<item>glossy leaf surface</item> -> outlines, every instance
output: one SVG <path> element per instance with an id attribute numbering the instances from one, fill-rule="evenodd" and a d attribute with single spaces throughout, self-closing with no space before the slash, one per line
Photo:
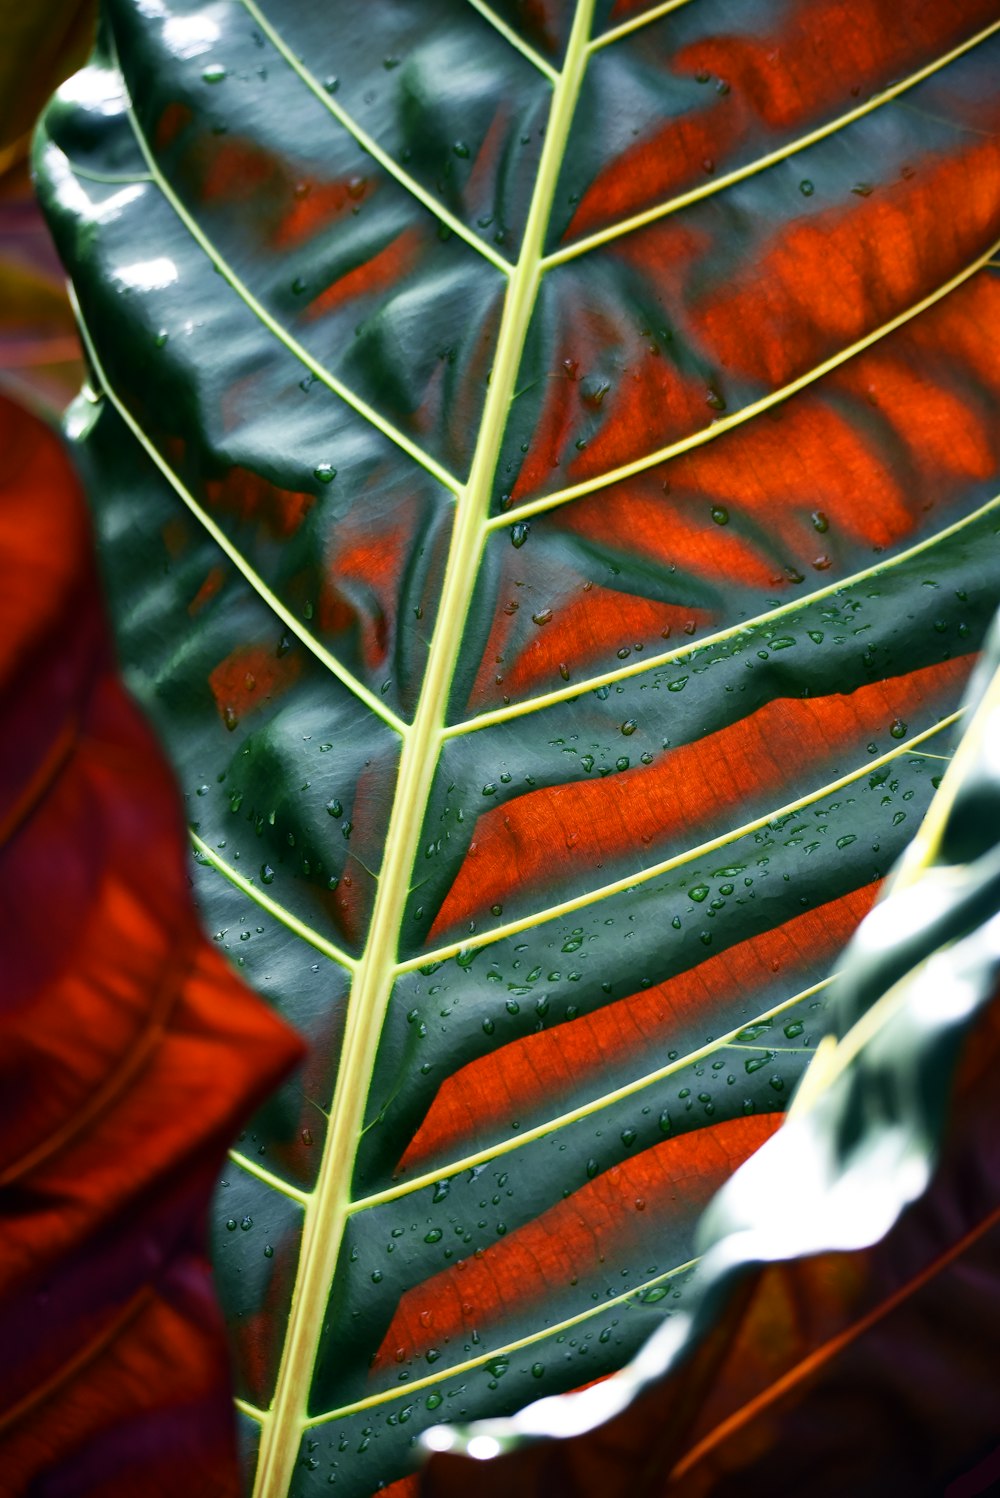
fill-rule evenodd
<path id="1" fill-rule="evenodd" d="M 999 142 L 996 5 L 934 1 L 899 25 L 896 6 L 756 3 L 735 25 L 730 6 L 388 4 L 325 6 L 108 0 L 102 51 L 51 108 L 37 154 L 46 206 L 78 296 L 97 396 L 71 423 L 91 484 L 126 669 L 175 756 L 196 837 L 201 900 L 219 944 L 313 1041 L 304 1088 L 289 1088 L 250 1129 L 217 1207 L 219 1280 L 239 1355 L 241 1408 L 259 1495 L 366 1494 L 412 1471 L 414 1435 L 442 1418 L 502 1413 L 616 1369 L 683 1298 L 697 1217 L 719 1184 L 770 1135 L 821 1033 L 829 968 L 928 805 L 964 682 L 997 599 Z M 252 1236 L 226 1233 L 234 1190 L 275 1249 L 263 1268 Z"/>
<path id="2" fill-rule="evenodd" d="M 8 934 L 0 1018 L 0 1089 L 3 1123 L 0 1163 L 0 1339 L 6 1351 L 0 1382 L 0 1465 L 4 1493 L 45 1498 L 85 1492 L 123 1498 L 141 1491 L 158 1498 L 182 1489 L 222 1498 L 239 1491 L 226 1346 L 206 1257 L 205 1216 L 210 1191 L 234 1129 L 300 1054 L 294 1036 L 239 982 L 200 932 L 188 888 L 183 824 L 168 767 L 117 677 L 93 566 L 91 536 L 82 495 L 56 435 L 5 399 L 0 402 L 0 693 L 5 729 L 0 760 L 0 866 Z"/>
<path id="3" fill-rule="evenodd" d="M 1000 790 L 995 747 L 1000 726 L 1000 619 L 970 694 L 974 717 L 940 792 L 885 898 L 863 923 L 847 953 L 832 999 L 833 1024 L 781 1131 L 725 1185 L 706 1216 L 701 1237 L 706 1254 L 689 1308 L 659 1332 L 624 1373 L 586 1392 L 537 1403 L 510 1421 L 428 1433 L 428 1442 L 450 1454 L 433 1460 L 422 1491 L 437 1498 L 469 1493 L 619 1497 L 668 1494 L 877 1495 L 889 1489 L 959 1498 L 992 1490 L 1000 1473 L 1000 1426 L 993 1377 L 998 1351 L 1000 1196 L 996 1071 L 1000 1055 Z"/>

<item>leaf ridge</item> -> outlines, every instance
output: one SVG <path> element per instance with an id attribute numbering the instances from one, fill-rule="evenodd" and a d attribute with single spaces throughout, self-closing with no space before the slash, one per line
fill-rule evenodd
<path id="1" fill-rule="evenodd" d="M 375 160 L 403 187 L 458 237 L 509 277 L 514 268 L 510 262 L 491 246 L 474 234 L 449 210 L 401 167 L 327 92 L 308 68 L 288 47 L 281 35 L 253 0 L 239 0 L 242 6 L 255 21 L 282 57 L 316 97 L 369 155 Z"/>
<path id="2" fill-rule="evenodd" d="M 666 666 L 685 664 L 697 653 L 779 619 L 788 618 L 824 599 L 877 577 L 929 550 L 976 523 L 1000 505 L 999 494 L 974 511 L 896 554 L 795 599 L 699 638 L 689 645 L 644 658 L 565 687 L 489 711 L 445 728 L 443 737 L 448 738 L 463 736 L 563 702 L 573 700 L 587 693 Z"/>
<path id="3" fill-rule="evenodd" d="M 358 960 L 346 953 L 261 890 L 250 880 L 237 871 L 205 843 L 192 829 L 189 836 L 198 857 L 213 867 L 215 871 L 241 891 L 248 899 L 325 956 L 351 973 L 357 969 Z"/>
<path id="4" fill-rule="evenodd" d="M 499 1358 L 503 1358 L 582 1324 L 620 1305 L 629 1303 L 651 1289 L 663 1284 L 692 1269 L 701 1261 L 695 1257 L 579 1313 L 530 1334 L 399 1387 L 385 1390 L 310 1419 L 305 1428 L 310 1429 L 410 1395 L 451 1378 L 456 1377 Z"/>
<path id="5" fill-rule="evenodd" d="M 565 488 L 518 505 L 487 521 L 487 530 L 493 531 L 530 516 L 547 511 L 641 472 L 669 459 L 704 445 L 777 405 L 832 371 L 942 300 L 990 264 L 1000 248 L 999 238 L 958 273 L 933 291 L 860 339 L 838 351 L 794 380 L 729 415 L 718 418 L 709 425 L 647 455 Z"/>
<path id="6" fill-rule="evenodd" d="M 724 1049 L 742 1049 L 772 1053 L 787 1048 L 771 1045 L 737 1047 L 731 1042 L 733 1038 L 749 1028 L 786 1012 L 827 988 L 837 975 L 833 974 L 750 1019 L 743 1019 L 738 1026 L 712 1041 L 657 1069 L 517 1134 L 438 1168 L 352 1203 L 352 1213 L 401 1199 L 436 1183 L 501 1157 L 585 1118 L 589 1117 Z"/>
<path id="7" fill-rule="evenodd" d="M 559 72 L 545 58 L 499 16 L 485 0 L 467 0 L 493 28 L 507 40 L 509 44 L 524 55 L 533 65 L 553 82 L 559 78 Z"/>
<path id="8" fill-rule="evenodd" d="M 138 147 L 149 169 L 151 180 L 196 242 L 226 282 L 276 340 L 289 350 L 316 378 L 453 493 L 461 487 L 458 479 L 316 360 L 263 306 L 246 285 L 189 212 L 161 172 L 130 102 L 127 117 Z M 115 56 L 123 88 L 126 87 L 120 64 Z"/>
<path id="9" fill-rule="evenodd" d="M 441 946 L 400 963 L 396 972 L 412 971 L 433 962 L 488 946 L 498 941 L 587 907 L 613 895 L 628 891 L 697 858 L 716 851 L 780 818 L 788 816 L 851 784 L 865 775 L 907 753 L 912 753 L 918 745 L 950 727 L 964 715 L 965 708 L 959 708 L 919 734 L 835 780 L 753 820 L 681 853 L 525 917 Z"/>
<path id="10" fill-rule="evenodd" d="M 264 581 L 239 550 L 190 492 L 168 462 L 148 438 L 110 382 L 96 349 L 94 341 L 72 286 L 69 293 L 87 354 L 101 388 L 138 443 L 190 511 L 229 559 L 239 570 L 259 597 L 313 655 L 365 705 L 405 740 L 410 727 L 388 707 L 309 632 Z"/>
<path id="11" fill-rule="evenodd" d="M 631 216 L 550 253 L 544 260 L 545 269 L 564 263 L 634 231 L 762 172 L 843 129 L 887 104 L 971 51 L 1000 32 L 1000 21 L 996 21 L 908 76 L 880 91 L 864 103 L 749 163 Z"/>

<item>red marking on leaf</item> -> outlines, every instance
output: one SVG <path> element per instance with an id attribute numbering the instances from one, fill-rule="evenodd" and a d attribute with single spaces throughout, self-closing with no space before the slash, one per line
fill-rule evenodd
<path id="1" fill-rule="evenodd" d="M 989 138 L 950 158 L 927 158 L 919 175 L 882 186 L 868 197 L 853 196 L 848 204 L 784 226 L 781 232 L 723 288 L 694 304 L 691 323 L 724 366 L 779 387 L 913 306 L 984 252 L 1000 231 L 1000 144 Z M 760 328 L 762 337 L 747 337 L 747 327 Z M 781 328 L 781 337 L 769 336 L 768 330 Z"/>
<path id="2" fill-rule="evenodd" d="M 238 647 L 210 672 L 209 683 L 219 712 L 228 726 L 232 718 L 237 721 L 287 691 L 300 676 L 303 661 L 298 653 L 290 653 L 281 658 L 259 646 Z"/>
<path id="3" fill-rule="evenodd" d="M 422 226 L 414 225 L 399 233 L 378 252 L 342 275 L 309 303 L 308 312 L 309 318 L 316 318 L 358 299 L 389 291 L 398 285 L 414 267 L 427 239 L 427 232 Z"/>
<path id="4" fill-rule="evenodd" d="M 820 745 L 830 754 L 864 742 L 873 734 L 884 735 L 895 718 L 907 721 L 926 709 L 942 692 L 966 679 L 968 666 L 960 660 L 924 668 L 911 675 L 865 686 L 848 696 L 771 701 L 748 718 L 699 741 L 662 754 L 657 763 L 624 770 L 609 781 L 577 781 L 529 792 L 480 816 L 468 852 L 428 935 L 432 941 L 518 892 L 519 897 L 584 867 L 592 868 L 596 885 L 605 861 L 634 850 L 644 864 L 652 861 L 650 846 L 663 846 L 668 838 L 684 830 L 689 843 L 698 840 L 697 828 L 769 787 L 787 785 L 791 777 L 816 764 Z"/>
<path id="5" fill-rule="evenodd" d="M 663 74 L 700 80 L 705 96 L 702 106 L 668 121 L 605 164 L 583 196 L 564 239 L 580 237 L 703 183 L 705 157 L 713 157 L 719 171 L 729 170 L 728 156 L 740 145 L 760 141 L 760 154 L 855 108 L 873 94 L 942 55 L 997 18 L 993 0 L 925 5 L 910 15 L 904 33 L 893 0 L 860 0 L 847 10 L 841 0 L 800 0 L 781 11 L 779 23 L 770 32 L 756 36 L 736 31 L 701 37 L 663 59 Z M 619 3 L 614 17 L 623 17 L 645 6 Z M 720 79 L 728 87 L 721 95 L 712 84 Z M 671 22 L 657 31 L 668 37 Z"/>
<path id="6" fill-rule="evenodd" d="M 446 1269 L 401 1296 L 399 1307 L 373 1361 L 372 1371 L 379 1374 L 393 1368 L 399 1348 L 410 1358 L 477 1331 L 483 1337 L 511 1311 L 544 1305 L 554 1285 L 561 1289 L 571 1280 L 599 1274 L 601 1263 L 618 1264 L 635 1251 L 637 1237 L 647 1237 L 654 1221 L 666 1221 L 680 1213 L 692 1221 L 722 1182 L 775 1131 L 780 1122 L 780 1114 L 728 1120 L 660 1143 L 598 1175 L 567 1198 L 474 1257 Z"/>
<path id="7" fill-rule="evenodd" d="M 215 566 L 209 571 L 194 597 L 188 605 L 188 612 L 191 617 L 196 617 L 207 603 L 217 595 L 223 584 L 225 577 L 223 567 Z"/>
<path id="8" fill-rule="evenodd" d="M 879 885 L 870 884 L 740 943 L 655 986 L 606 1004 L 591 1014 L 521 1038 L 471 1062 L 445 1079 L 400 1163 L 398 1174 L 432 1168 L 434 1162 L 466 1153 L 472 1138 L 477 1146 L 505 1135 L 511 1118 L 533 1123 L 536 1119 L 572 1106 L 591 1080 L 596 1094 L 608 1077 L 665 1056 L 679 1031 L 697 1023 L 714 1035 L 736 1027 L 749 1007 L 749 996 L 773 982 L 777 972 L 790 993 L 800 984 L 795 974 L 832 963 L 874 901 Z"/>
<path id="9" fill-rule="evenodd" d="M 165 108 L 156 125 L 154 133 L 154 144 L 157 151 L 166 151 L 195 118 L 190 107 L 177 101 L 172 101 Z"/>
<path id="10" fill-rule="evenodd" d="M 616 592 L 596 585 L 553 609 L 551 621 L 542 626 L 528 624 L 529 638 L 524 644 L 525 626 L 522 615 L 531 620 L 532 606 L 508 613 L 503 606 L 498 607 L 469 705 L 473 711 L 496 697 L 500 691 L 517 697 L 528 694 L 537 686 L 549 684 L 561 663 L 578 671 L 603 650 L 611 639 L 623 646 L 635 640 L 667 637 L 692 622 L 704 624 L 706 615 L 700 610 Z"/>

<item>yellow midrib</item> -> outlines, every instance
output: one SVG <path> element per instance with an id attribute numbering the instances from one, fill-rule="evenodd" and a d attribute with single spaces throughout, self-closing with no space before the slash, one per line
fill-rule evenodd
<path id="1" fill-rule="evenodd" d="M 449 692 L 478 569 L 493 479 L 541 271 L 543 243 L 587 53 L 594 0 L 579 0 L 562 73 L 555 83 L 541 159 L 518 262 L 509 279 L 481 427 L 467 485 L 458 494 L 450 553 L 423 685 L 414 718 L 404 734 L 396 789 L 369 933 L 348 1006 L 340 1066 L 316 1188 L 306 1208 L 298 1275 L 272 1406 L 262 1427 L 254 1498 L 286 1498 L 299 1449 L 318 1344 L 350 1206 L 350 1180 L 375 1058 L 396 971 L 399 938 L 414 860 L 440 750 Z"/>

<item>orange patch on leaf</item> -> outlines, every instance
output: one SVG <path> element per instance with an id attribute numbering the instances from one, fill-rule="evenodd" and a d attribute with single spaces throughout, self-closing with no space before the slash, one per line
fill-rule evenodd
<path id="1" fill-rule="evenodd" d="M 238 647 L 210 672 L 209 682 L 219 713 L 227 727 L 233 728 L 240 719 L 287 691 L 300 676 L 303 661 L 298 653 L 291 653 L 279 659 L 274 653 L 260 646 Z"/>
<path id="2" fill-rule="evenodd" d="M 648 849 L 685 830 L 688 843 L 698 841 L 698 829 L 725 810 L 738 808 L 747 797 L 784 784 L 817 762 L 820 752 L 841 752 L 887 729 L 896 718 L 906 721 L 967 677 L 968 664 L 962 659 L 924 668 L 909 675 L 861 687 L 851 695 L 799 700 L 783 698 L 769 702 L 752 715 L 698 741 L 665 753 L 654 765 L 633 767 L 606 781 L 577 781 L 529 792 L 480 816 L 465 859 L 427 937 L 431 941 L 498 904 L 587 867 L 599 886 L 604 862 L 634 851 L 642 864 L 652 860 Z"/>
<path id="3" fill-rule="evenodd" d="M 601 1077 L 634 1061 L 649 1067 L 649 1056 L 664 1056 L 679 1028 L 699 1021 L 715 1033 L 736 1027 L 750 997 L 779 972 L 793 974 L 835 959 L 873 903 L 879 886 L 869 884 L 730 948 L 657 985 L 604 1005 L 593 1013 L 519 1039 L 471 1062 L 444 1080 L 426 1116 L 400 1162 L 398 1173 L 432 1168 L 432 1163 L 464 1152 L 467 1140 L 504 1136 L 511 1119 L 534 1120 L 543 1108 L 559 1112 L 559 1099 L 578 1092 L 590 1077 L 599 1091 Z"/>
<path id="4" fill-rule="evenodd" d="M 567 1198 L 482 1252 L 443 1271 L 404 1294 L 372 1365 L 372 1372 L 384 1374 L 398 1362 L 477 1331 L 482 1336 L 501 1324 L 506 1314 L 546 1302 L 554 1287 L 561 1291 L 571 1281 L 603 1273 L 602 1262 L 614 1263 L 633 1251 L 638 1236 L 648 1236 L 648 1222 L 682 1216 L 693 1221 L 720 1185 L 780 1126 L 780 1114 L 730 1120 L 661 1142 L 589 1181 Z"/>

